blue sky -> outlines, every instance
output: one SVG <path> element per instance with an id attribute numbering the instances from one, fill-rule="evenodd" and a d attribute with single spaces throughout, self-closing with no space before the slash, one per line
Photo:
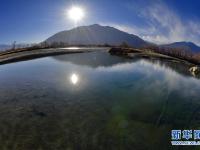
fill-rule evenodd
<path id="1" fill-rule="evenodd" d="M 67 18 L 66 11 L 72 6 L 79 6 L 83 8 L 86 14 L 84 19 L 78 25 L 88 25 L 96 23 L 103 25 L 108 25 L 113 26 L 119 29 L 139 36 L 146 40 L 157 43 L 168 43 L 178 41 L 191 41 L 199 45 L 200 45 L 200 10 L 199 12 L 200 1 L 196 0 L 143 0 L 145 1 L 137 0 L 0 0 L 0 43 L 9 43 L 16 41 L 19 43 L 29 43 L 40 42 L 57 32 L 70 29 L 74 27 L 74 23 Z"/>

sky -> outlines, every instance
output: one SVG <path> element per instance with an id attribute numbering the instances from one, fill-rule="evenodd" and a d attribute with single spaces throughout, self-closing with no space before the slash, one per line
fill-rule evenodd
<path id="1" fill-rule="evenodd" d="M 85 16 L 82 21 L 78 22 L 78 26 L 96 24 L 112 26 L 129 33 L 137 35 L 145 40 L 159 44 L 162 44 L 180 41 L 190 41 L 200 45 L 200 13 L 199 8 L 200 4 L 200 0 L 0 0 L 0 44 L 9 44 L 16 40 L 19 43 L 35 43 L 43 41 L 57 32 L 70 29 L 76 26 L 74 22 L 67 17 L 67 11 L 73 6 L 81 7 L 85 11 Z"/>

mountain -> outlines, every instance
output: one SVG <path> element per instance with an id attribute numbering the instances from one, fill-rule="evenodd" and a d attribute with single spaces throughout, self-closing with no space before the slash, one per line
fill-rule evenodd
<path id="1" fill-rule="evenodd" d="M 66 43 L 70 45 L 102 45 L 106 44 L 113 45 L 120 45 L 124 42 L 125 42 L 129 45 L 135 47 L 141 47 L 149 43 L 147 42 L 135 35 L 124 32 L 112 27 L 108 26 L 103 26 L 96 24 L 88 26 L 82 26 L 65 31 L 60 32 L 48 38 L 46 41 L 49 44 L 53 44 L 51 43 L 58 42 L 58 43 L 62 42 Z"/>
<path id="2" fill-rule="evenodd" d="M 161 45 L 162 47 L 173 48 L 177 48 L 186 50 L 197 53 L 198 52 L 200 52 L 200 47 L 195 44 L 191 42 L 186 42 L 182 41 L 184 42 L 176 42 L 169 44 Z"/>

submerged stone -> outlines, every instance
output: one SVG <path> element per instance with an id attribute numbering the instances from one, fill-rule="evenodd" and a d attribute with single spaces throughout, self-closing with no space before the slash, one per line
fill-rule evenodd
<path id="1" fill-rule="evenodd" d="M 200 74 L 200 67 L 198 66 L 194 66 L 190 68 L 189 71 L 193 74 L 198 75 L 196 74 Z"/>

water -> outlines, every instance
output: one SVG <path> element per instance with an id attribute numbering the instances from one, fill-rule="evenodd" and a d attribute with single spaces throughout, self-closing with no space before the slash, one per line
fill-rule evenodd
<path id="1" fill-rule="evenodd" d="M 0 66 L 0 149 L 7 150 L 77 150 L 120 150 L 130 150 L 134 149 L 145 150 L 150 149 L 154 150 L 167 149 L 196 149 L 199 147 L 173 147 L 170 145 L 171 137 L 171 129 L 200 129 L 200 80 L 190 75 L 186 67 L 177 63 L 165 62 L 157 60 L 131 59 L 110 55 L 105 51 L 88 53 L 63 55 L 38 59 L 10 64 Z"/>

